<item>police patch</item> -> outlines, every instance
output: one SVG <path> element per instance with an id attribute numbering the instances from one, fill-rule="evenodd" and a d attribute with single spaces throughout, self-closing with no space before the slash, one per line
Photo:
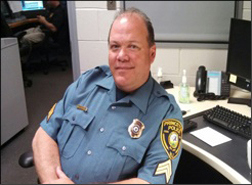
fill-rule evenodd
<path id="1" fill-rule="evenodd" d="M 182 126 L 180 122 L 178 120 L 174 119 L 167 119 L 163 121 L 161 127 L 161 134 L 160 132 L 161 140 L 162 144 L 166 152 L 171 160 L 173 160 L 178 154 L 180 149 L 182 137 Z"/>
<path id="2" fill-rule="evenodd" d="M 47 123 L 54 112 L 55 106 L 56 108 L 56 102 L 48 113 L 47 118 Z"/>

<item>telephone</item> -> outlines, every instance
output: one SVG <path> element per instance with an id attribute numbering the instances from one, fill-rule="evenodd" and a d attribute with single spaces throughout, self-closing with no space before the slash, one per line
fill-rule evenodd
<path id="1" fill-rule="evenodd" d="M 230 85 L 228 82 L 228 77 L 224 72 L 220 71 L 207 71 L 205 67 L 206 66 L 199 66 L 198 70 L 196 74 L 196 80 L 194 96 L 198 97 L 197 101 L 206 100 L 214 100 L 225 99 L 229 97 L 230 91 Z"/>

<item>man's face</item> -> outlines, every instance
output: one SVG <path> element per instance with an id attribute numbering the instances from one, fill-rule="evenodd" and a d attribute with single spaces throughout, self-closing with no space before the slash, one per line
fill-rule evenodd
<path id="1" fill-rule="evenodd" d="M 147 40 L 148 34 L 147 29 L 144 22 L 138 15 L 134 14 L 128 14 L 121 16 L 115 20 L 111 29 L 109 41 L 109 63 L 110 69 L 113 75 L 117 87 L 126 92 L 131 92 L 137 89 L 147 81 L 149 75 L 150 67 L 155 58 L 156 52 L 156 46 L 154 45 L 150 47 Z"/>
<path id="2" fill-rule="evenodd" d="M 53 0 L 49 0 L 47 1 L 47 5 L 49 8 L 53 8 L 55 5 L 55 1 Z"/>

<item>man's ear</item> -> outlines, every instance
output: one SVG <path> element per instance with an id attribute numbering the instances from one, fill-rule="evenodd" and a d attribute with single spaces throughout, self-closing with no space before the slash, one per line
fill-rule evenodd
<path id="1" fill-rule="evenodd" d="M 151 63 L 153 63 L 155 59 L 156 55 L 156 47 L 155 43 L 152 47 L 151 45 L 150 52 L 150 59 Z"/>

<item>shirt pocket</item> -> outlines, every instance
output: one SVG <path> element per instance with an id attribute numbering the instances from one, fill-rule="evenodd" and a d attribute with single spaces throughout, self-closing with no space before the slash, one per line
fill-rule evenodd
<path id="1" fill-rule="evenodd" d="M 75 110 L 69 111 L 63 116 L 64 125 L 63 127 L 65 127 L 61 132 L 61 138 L 58 139 L 59 143 L 60 153 L 61 151 L 61 156 L 65 158 L 69 158 L 73 156 L 76 152 L 80 145 L 88 130 L 88 126 L 90 125 L 94 118 L 94 116 L 86 112 L 84 112 L 75 108 Z"/>
<path id="2" fill-rule="evenodd" d="M 119 177 L 127 177 L 131 175 L 136 173 L 143 159 L 144 155 L 146 151 L 146 147 L 140 145 L 136 139 L 133 139 L 129 137 L 125 137 L 125 135 L 123 134 L 118 133 L 114 133 L 109 140 L 107 144 L 107 148 L 112 149 L 115 156 L 110 156 L 115 158 L 113 158 L 113 163 L 107 180 L 111 182 L 113 181 L 122 180 L 124 180 Z"/>

